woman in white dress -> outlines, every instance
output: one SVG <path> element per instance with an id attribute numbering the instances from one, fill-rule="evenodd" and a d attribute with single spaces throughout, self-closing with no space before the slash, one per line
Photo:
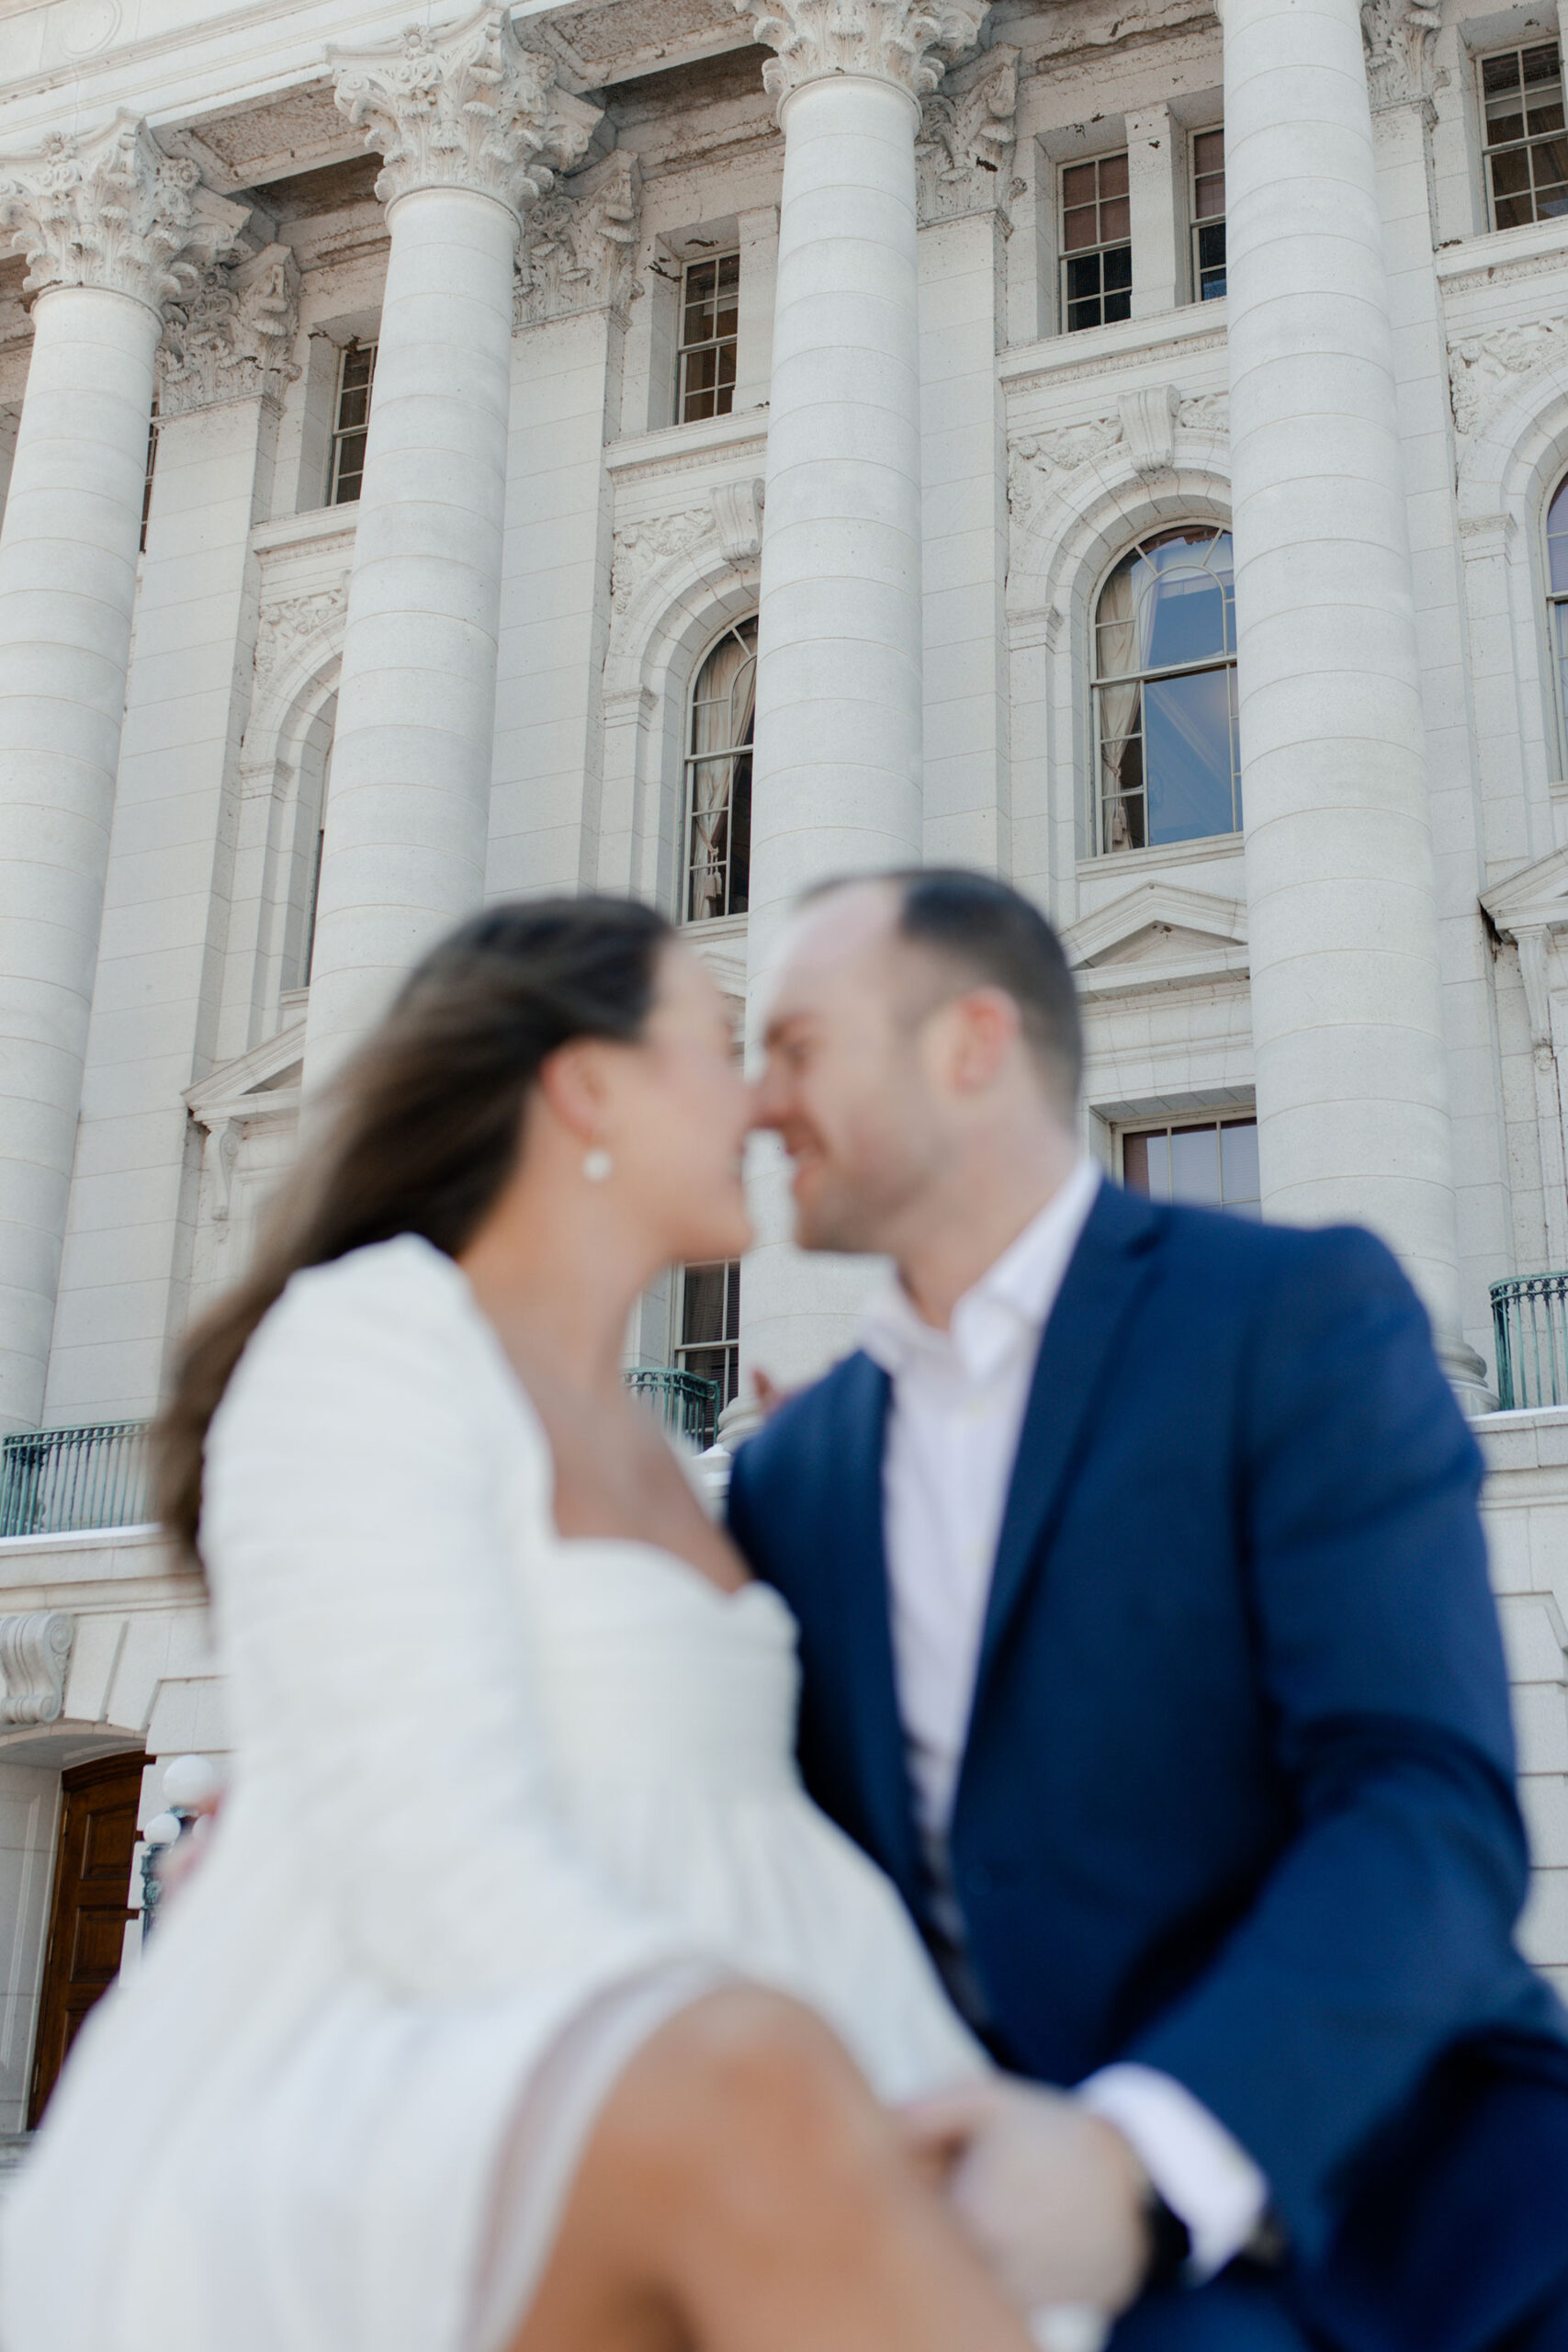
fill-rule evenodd
<path id="1" fill-rule="evenodd" d="M 586 899 L 494 909 L 431 955 L 338 1087 L 335 1116 L 291 1178 L 253 1275 L 191 1337 L 162 1431 L 164 1515 L 208 1572 L 232 1723 L 232 1780 L 206 1860 L 171 1903 L 140 1969 L 88 2021 L 2 2223 L 0 2338 L 12 2352 L 1021 2352 L 1027 2330 L 903 2151 L 890 2104 L 973 2077 L 986 2062 L 949 2007 L 892 1889 L 806 1799 L 794 1771 L 795 1633 L 782 1601 L 746 1576 L 619 1370 L 628 1313 L 663 1266 L 736 1257 L 750 1238 L 739 1169 L 748 1106 L 722 1002 L 697 960 L 645 909 Z"/>

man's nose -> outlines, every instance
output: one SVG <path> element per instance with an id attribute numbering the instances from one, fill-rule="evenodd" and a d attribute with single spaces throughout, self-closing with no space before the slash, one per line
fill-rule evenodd
<path id="1" fill-rule="evenodd" d="M 748 1127 L 753 1132 L 772 1130 L 780 1126 L 788 1111 L 786 1083 L 775 1059 L 769 1056 L 750 1089 L 750 1114 Z"/>

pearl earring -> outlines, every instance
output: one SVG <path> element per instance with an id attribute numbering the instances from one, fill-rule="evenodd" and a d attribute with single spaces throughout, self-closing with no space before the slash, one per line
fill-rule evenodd
<path id="1" fill-rule="evenodd" d="M 613 1172 L 614 1163 L 611 1154 L 603 1147 L 595 1146 L 587 1152 L 582 1162 L 582 1174 L 589 1182 L 596 1184 L 604 1182 Z"/>

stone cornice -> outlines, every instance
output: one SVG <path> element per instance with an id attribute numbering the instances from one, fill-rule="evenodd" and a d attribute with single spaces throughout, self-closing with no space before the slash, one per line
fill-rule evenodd
<path id="1" fill-rule="evenodd" d="M 164 420 L 201 408 L 257 396 L 276 400 L 300 371 L 290 356 L 298 321 L 299 268 L 290 250 L 275 243 L 235 267 L 209 270 L 190 298 L 169 307 L 160 355 L 160 417 Z"/>
<path id="2" fill-rule="evenodd" d="M 29 266 L 24 290 L 34 295 L 57 288 L 87 287 L 128 294 L 156 310 L 196 290 L 203 272 L 232 251 L 251 209 L 218 197 L 202 185 L 194 161 L 164 155 L 141 119 L 121 111 L 103 130 L 78 139 L 51 133 L 38 153 L 0 164 L 0 228 L 9 229 L 11 248 L 25 253 Z"/>
<path id="3" fill-rule="evenodd" d="M 739 14 L 751 17 L 755 39 L 776 52 L 764 68 L 764 86 L 780 103 L 807 84 L 838 75 L 858 75 L 893 83 L 919 102 L 937 88 L 945 69 L 975 47 L 989 0 L 733 0 Z"/>
<path id="4" fill-rule="evenodd" d="M 946 87 L 925 97 L 916 148 L 919 216 L 928 222 L 996 206 L 1006 187 L 1007 169 L 1016 139 L 1019 49 L 999 44 L 949 78 Z"/>
<path id="5" fill-rule="evenodd" d="M 556 318 L 625 306 L 629 298 L 640 208 L 640 177 L 636 156 L 617 150 L 586 171 L 563 181 L 533 206 L 527 219 L 516 281 L 515 324 L 520 327 Z"/>
<path id="6" fill-rule="evenodd" d="M 602 113 L 558 85 L 558 61 L 522 45 L 505 7 L 488 5 L 440 33 L 412 25 L 393 46 L 357 51 L 329 50 L 338 107 L 385 158 L 376 192 L 387 205 L 415 190 L 434 187 L 463 188 L 495 198 L 521 220 L 532 203 L 584 154 Z"/>

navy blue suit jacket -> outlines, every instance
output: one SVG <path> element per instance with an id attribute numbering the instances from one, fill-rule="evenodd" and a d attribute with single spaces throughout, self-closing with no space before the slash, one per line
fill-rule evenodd
<path id="1" fill-rule="evenodd" d="M 1117 2057 L 1142 2060 L 1184 2083 L 1259 2161 L 1295 2247 L 1318 2256 L 1340 2216 L 1356 2160 L 1404 2112 L 1443 2054 L 1476 2039 L 1562 2046 L 1563 2013 L 1511 1940 L 1528 1882 L 1528 1850 L 1515 1796 L 1507 1687 L 1477 1511 L 1481 1457 L 1435 1359 L 1423 1309 L 1386 1248 L 1362 1230 L 1303 1231 L 1157 1204 L 1103 1185 L 1043 1338 L 995 1565 L 976 1696 L 952 1825 L 952 1861 L 971 1954 L 1004 2064 L 1066 2086 Z M 804 1676 L 799 1755 L 809 1791 L 892 1876 L 918 1920 L 928 1917 L 894 1686 L 880 1492 L 887 1377 L 857 1353 L 782 1409 L 736 1457 L 729 1508 L 732 1532 L 755 1571 L 779 1588 L 799 1620 Z"/>

